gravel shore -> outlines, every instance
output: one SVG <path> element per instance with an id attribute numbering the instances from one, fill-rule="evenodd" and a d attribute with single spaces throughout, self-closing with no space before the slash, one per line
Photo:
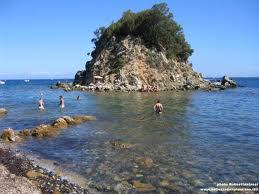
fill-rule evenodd
<path id="1" fill-rule="evenodd" d="M 25 194 L 32 193 L 36 194 L 39 193 L 47 194 L 72 193 L 97 193 L 96 191 L 89 188 L 83 188 L 76 184 L 70 182 L 56 174 L 35 164 L 32 160 L 28 159 L 25 155 L 18 151 L 14 151 L 14 149 L 10 149 L 10 147 L 0 143 L 0 193 L 11 194 L 11 193 L 18 194 L 27 193 Z"/>

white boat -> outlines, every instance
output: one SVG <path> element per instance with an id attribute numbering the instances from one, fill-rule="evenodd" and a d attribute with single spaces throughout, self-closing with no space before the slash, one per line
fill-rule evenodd
<path id="1" fill-rule="evenodd" d="M 5 81 L 0 80 L 0 84 L 3 85 L 5 84 Z"/>
<path id="2" fill-rule="evenodd" d="M 31 81 L 27 79 L 23 81 L 28 82 Z"/>

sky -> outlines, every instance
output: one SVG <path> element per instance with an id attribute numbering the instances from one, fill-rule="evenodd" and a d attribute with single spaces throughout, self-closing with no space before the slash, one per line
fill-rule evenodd
<path id="1" fill-rule="evenodd" d="M 92 51 L 94 46 L 91 42 L 94 30 L 101 26 L 108 26 L 112 21 L 116 21 L 121 17 L 123 12 L 130 9 L 135 12 L 150 8 L 156 3 L 166 2 L 174 15 L 174 19 L 182 26 L 187 40 L 195 51 L 189 60 L 193 63 L 193 68 L 197 71 L 202 73 L 204 77 L 219 77 L 226 74 L 233 77 L 241 76 L 244 77 L 259 76 L 259 0 L 170 0 L 166 1 L 154 0 L 54 0 L 0 0 L 0 79 L 67 78 L 73 78 L 77 71 L 84 69 L 86 61 L 91 58 L 86 54 Z"/>

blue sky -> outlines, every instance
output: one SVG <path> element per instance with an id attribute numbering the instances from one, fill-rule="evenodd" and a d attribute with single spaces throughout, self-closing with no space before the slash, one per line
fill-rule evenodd
<path id="1" fill-rule="evenodd" d="M 91 40 L 93 37 L 93 31 L 100 26 L 106 26 L 120 18 L 124 11 L 130 9 L 135 12 L 144 9 L 152 7 L 153 4 L 161 2 L 157 0 L 127 0 L 123 1 L 119 0 L 87 0 L 22 0 L 0 0 L 0 79 L 21 78 L 73 78 L 76 71 L 84 68 L 85 63 L 89 58 L 86 54 L 94 49 Z M 225 74 L 232 76 L 259 76 L 259 0 L 172 0 L 166 1 L 174 15 L 175 20 L 183 26 L 186 38 L 194 50 L 193 56 L 189 59 L 193 64 L 195 70 L 200 72 L 205 76 L 221 76 Z"/>

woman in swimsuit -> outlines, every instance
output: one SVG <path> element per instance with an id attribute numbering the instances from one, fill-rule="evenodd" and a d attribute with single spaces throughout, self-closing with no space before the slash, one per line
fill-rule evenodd
<path id="1" fill-rule="evenodd" d="M 40 110 L 44 110 L 44 102 L 42 98 L 40 98 L 38 102 L 38 107 Z"/>
<path id="2" fill-rule="evenodd" d="M 62 96 L 60 96 L 60 100 L 59 104 L 60 108 L 64 108 L 65 106 L 64 97 Z"/>

